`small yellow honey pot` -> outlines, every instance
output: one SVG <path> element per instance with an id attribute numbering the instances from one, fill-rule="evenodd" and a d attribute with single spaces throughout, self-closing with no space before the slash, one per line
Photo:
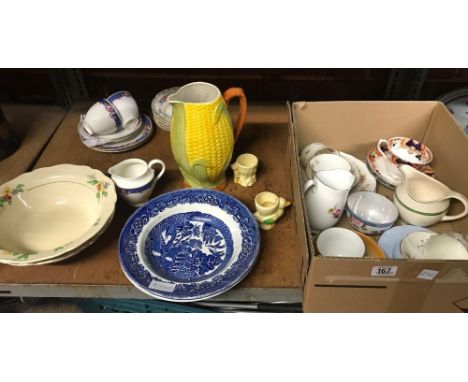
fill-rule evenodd
<path id="1" fill-rule="evenodd" d="M 260 224 L 260 228 L 264 230 L 268 230 L 272 229 L 275 225 L 276 221 L 284 214 L 284 208 L 291 206 L 291 202 L 271 192 L 266 191 L 260 193 L 255 197 L 255 201 L 256 211 L 254 214 L 255 217 Z"/>
<path id="2" fill-rule="evenodd" d="M 233 170 L 234 174 L 234 182 L 244 187 L 249 187 L 253 185 L 256 181 L 256 173 L 258 166 L 258 158 L 254 155 L 249 153 L 245 153 L 238 156 L 236 160 L 237 161 L 230 165 Z"/>

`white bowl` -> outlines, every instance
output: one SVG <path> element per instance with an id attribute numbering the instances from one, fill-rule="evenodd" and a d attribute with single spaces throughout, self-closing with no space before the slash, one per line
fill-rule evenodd
<path id="1" fill-rule="evenodd" d="M 382 233 L 393 226 L 398 217 L 398 209 L 390 200 L 379 194 L 372 192 L 361 191 L 350 194 L 347 200 L 346 206 L 346 210 L 349 221 L 352 226 L 359 231 L 370 235 Z"/>
<path id="2" fill-rule="evenodd" d="M 425 244 L 424 251 L 424 258 L 432 260 L 468 260 L 468 252 L 464 245 L 460 241 L 453 237 L 447 234 L 441 234 L 439 235 L 435 235 L 429 238 Z"/>
<path id="3" fill-rule="evenodd" d="M 317 238 L 317 249 L 322 256 L 333 257 L 363 257 L 365 253 L 365 245 L 361 238 L 355 233 L 350 230 L 338 227 L 334 227 L 323 231 Z"/>
<path id="4" fill-rule="evenodd" d="M 400 253 L 403 258 L 416 259 L 425 259 L 424 252 L 425 246 L 427 242 L 432 236 L 437 235 L 435 232 L 414 232 L 409 234 L 401 241 L 400 246 Z"/>
<path id="5" fill-rule="evenodd" d="M 312 158 L 316 155 L 320 153 L 338 153 L 334 149 L 330 147 L 325 145 L 326 144 L 315 142 L 317 143 L 313 143 L 309 144 L 302 149 L 300 156 L 300 163 L 302 168 L 306 169 L 307 165 Z"/>
<path id="6" fill-rule="evenodd" d="M 86 166 L 63 164 L 55 166 L 43 168 L 24 174 L 0 186 L 0 262 L 37 262 L 60 256 L 81 246 L 99 233 L 114 213 L 116 198 L 115 188 L 111 180 L 99 171 Z"/>

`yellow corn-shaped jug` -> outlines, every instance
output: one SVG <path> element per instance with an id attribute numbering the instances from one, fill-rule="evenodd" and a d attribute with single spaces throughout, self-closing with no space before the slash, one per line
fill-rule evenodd
<path id="1" fill-rule="evenodd" d="M 184 178 L 185 186 L 199 188 L 211 188 L 224 189 L 226 181 L 225 172 L 231 161 L 234 143 L 237 139 L 243 126 L 247 109 L 247 102 L 243 90 L 239 88 L 230 88 L 222 94 L 218 88 L 212 84 L 201 82 L 194 82 L 181 87 L 177 92 L 169 96 L 168 100 L 172 105 L 172 116 L 170 132 L 171 146 L 174 157 Z M 240 112 L 234 129 L 227 109 L 227 105 L 233 97 L 240 97 Z"/>

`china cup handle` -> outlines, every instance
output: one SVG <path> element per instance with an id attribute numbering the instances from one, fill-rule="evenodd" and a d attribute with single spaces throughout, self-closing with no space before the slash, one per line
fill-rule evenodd
<path id="1" fill-rule="evenodd" d="M 165 164 L 162 160 L 156 159 L 154 159 L 149 162 L 148 167 L 152 169 L 153 165 L 158 164 L 162 165 L 161 166 L 161 169 L 157 176 L 156 175 L 155 181 L 158 181 L 162 176 L 165 172 L 166 168 Z"/>
<path id="2" fill-rule="evenodd" d="M 468 201 L 466 197 L 461 194 L 456 192 L 452 192 L 451 194 L 450 192 L 449 198 L 457 199 L 458 200 L 462 203 L 464 207 L 464 211 L 462 213 L 455 215 L 446 215 L 440 220 L 443 221 L 451 221 L 459 219 L 465 217 L 468 213 Z"/>
<path id="3" fill-rule="evenodd" d="M 237 97 L 239 98 L 240 108 L 239 114 L 235 125 L 234 132 L 234 140 L 237 141 L 239 135 L 243 127 L 246 115 L 247 109 L 247 101 L 243 89 L 239 88 L 228 88 L 223 94 L 223 98 L 228 106 L 231 99 Z"/>
<path id="4" fill-rule="evenodd" d="M 387 140 L 385 139 L 379 139 L 378 143 L 377 144 L 377 149 L 381 154 L 385 159 L 385 154 L 381 148 L 382 144 L 388 145 Z"/>
<path id="5" fill-rule="evenodd" d="M 310 179 L 305 183 L 304 188 L 304 194 L 308 192 L 315 184 L 313 179 Z"/>

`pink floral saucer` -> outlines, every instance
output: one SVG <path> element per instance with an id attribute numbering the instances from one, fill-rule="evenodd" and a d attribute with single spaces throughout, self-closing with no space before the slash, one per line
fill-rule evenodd
<path id="1" fill-rule="evenodd" d="M 367 156 L 367 163 L 370 170 L 376 177 L 379 182 L 385 186 L 394 189 L 403 181 L 403 175 L 398 168 L 403 164 L 408 164 L 396 157 L 389 151 L 387 147 L 380 147 L 385 154 L 385 158 L 382 154 L 375 146 L 374 148 L 370 150 Z M 423 166 L 414 166 L 415 168 L 429 176 L 434 176 L 433 170 L 428 164 Z"/>

